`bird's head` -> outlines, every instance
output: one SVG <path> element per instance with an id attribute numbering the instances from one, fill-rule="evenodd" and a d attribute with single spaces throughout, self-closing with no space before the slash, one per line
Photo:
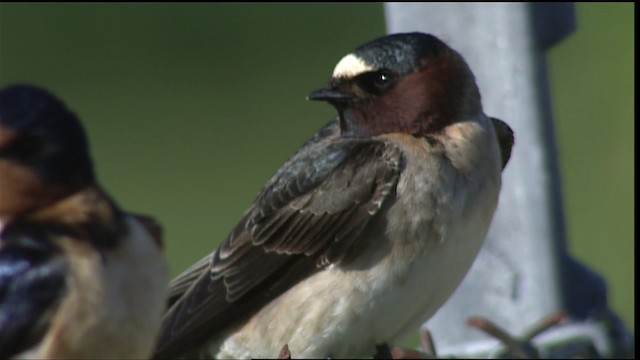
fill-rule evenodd
<path id="1" fill-rule="evenodd" d="M 343 134 L 355 136 L 373 136 L 386 133 L 401 132 L 420 136 L 428 134 L 456 121 L 475 116 L 482 112 L 479 92 L 473 75 L 462 56 L 433 35 L 414 32 L 393 34 L 378 38 L 359 47 L 341 59 L 336 66 L 328 86 L 310 93 L 307 99 L 327 101 L 337 109 Z"/>
<path id="2" fill-rule="evenodd" d="M 63 103 L 44 89 L 28 85 L 13 85 L 0 89 L 0 222 L 4 222 L 44 206 L 94 183 L 95 178 L 87 141 L 84 130 L 76 116 L 67 109 Z"/>

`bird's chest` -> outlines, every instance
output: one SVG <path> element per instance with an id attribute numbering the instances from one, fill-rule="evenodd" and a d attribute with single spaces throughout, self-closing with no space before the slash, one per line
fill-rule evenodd
<path id="1" fill-rule="evenodd" d="M 416 156 L 417 152 L 405 151 L 406 166 L 396 188 L 396 198 L 387 210 L 385 235 L 390 246 L 388 256 L 373 268 L 370 285 L 371 300 L 369 304 L 371 316 L 367 325 L 375 336 L 374 342 L 390 341 L 401 337 L 421 324 L 439 308 L 455 289 L 469 269 L 485 238 L 496 206 L 500 184 L 496 158 L 490 155 L 496 150 L 490 147 L 480 152 L 488 155 L 462 169 L 455 166 L 455 155 L 437 151 L 429 153 L 429 149 L 422 149 L 428 156 Z"/>
<path id="2" fill-rule="evenodd" d="M 497 147 L 484 148 L 481 141 L 474 150 L 475 156 L 463 157 L 430 148 L 430 144 L 407 135 L 398 135 L 398 145 L 404 153 L 404 167 L 395 189 L 361 235 L 366 240 L 366 246 L 358 249 L 357 255 L 319 271 L 295 286 L 265 307 L 237 332 L 225 340 L 217 357 L 262 355 L 273 357 L 286 342 L 295 357 L 360 357 L 372 354 L 376 344 L 394 341 L 416 328 L 435 312 L 450 295 L 468 270 L 485 237 L 496 205 L 500 182 Z"/>
<path id="3" fill-rule="evenodd" d="M 374 345 L 398 340 L 428 319 L 447 299 L 469 269 L 486 235 L 497 198 L 497 191 L 494 185 L 483 185 L 475 191 L 468 191 L 467 177 L 455 173 L 441 158 L 428 162 L 409 164 L 399 181 L 395 200 L 386 205 L 382 220 L 369 227 L 365 235 L 375 247 L 368 247 L 355 262 L 331 268 L 317 276 L 329 284 L 322 293 L 326 299 L 321 310 L 322 328 L 334 329 L 319 337 L 312 354 L 331 354 L 335 356 L 363 356 L 373 353 Z"/>

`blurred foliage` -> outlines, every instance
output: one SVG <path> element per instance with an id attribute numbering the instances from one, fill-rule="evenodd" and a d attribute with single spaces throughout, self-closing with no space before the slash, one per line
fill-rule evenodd
<path id="1" fill-rule="evenodd" d="M 59 95 L 82 119 L 87 128 L 102 185 L 127 209 L 152 214 L 163 224 L 171 268 L 174 275 L 210 251 L 222 240 L 252 201 L 262 185 L 296 148 L 335 114 L 328 105 L 305 102 L 306 93 L 326 83 L 337 60 L 355 46 L 385 33 L 382 4 L 200 4 L 34 4 L 4 3 L 0 5 L 0 87 L 17 81 L 39 84 Z M 631 326 L 634 314 L 633 227 L 634 34 L 633 5 L 578 4 L 578 31 L 549 54 L 568 230 L 572 252 L 605 276 L 609 280 L 613 305 Z"/>

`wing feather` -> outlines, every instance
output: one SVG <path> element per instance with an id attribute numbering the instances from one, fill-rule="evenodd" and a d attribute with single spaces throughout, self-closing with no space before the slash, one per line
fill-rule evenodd
<path id="1" fill-rule="evenodd" d="M 339 136 L 338 124 L 334 121 L 321 130 L 277 172 L 263 188 L 253 205 L 226 239 L 212 255 L 210 271 L 204 272 L 200 265 L 189 269 L 200 272 L 197 277 L 166 314 L 155 357 L 160 358 L 183 356 L 203 345 L 215 333 L 249 316 L 262 306 L 298 282 L 330 263 L 338 262 L 361 243 L 366 241 L 360 234 L 380 208 L 397 182 L 402 161 L 401 151 L 393 145 L 371 139 L 343 138 Z M 176 286 L 184 287 L 184 279 L 193 279 L 194 275 L 181 275 Z"/>
<path id="2" fill-rule="evenodd" d="M 8 227 L 2 234 L 0 253 L 0 358 L 6 359 L 28 350 L 39 343 L 49 327 L 50 321 L 65 290 L 65 280 L 67 264 L 60 250 L 44 239 L 42 234 L 31 229 L 20 229 L 16 227 Z"/>

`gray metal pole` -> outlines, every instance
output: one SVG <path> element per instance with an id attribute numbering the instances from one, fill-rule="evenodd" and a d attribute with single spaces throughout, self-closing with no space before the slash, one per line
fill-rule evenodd
<path id="1" fill-rule="evenodd" d="M 515 144 L 510 162 L 503 174 L 503 187 L 498 208 L 486 243 L 464 282 L 449 301 L 427 324 L 433 335 L 440 354 L 473 355 L 490 353 L 499 344 L 481 332 L 464 324 L 471 315 L 481 315 L 513 333 L 522 334 L 543 317 L 556 310 L 565 309 L 575 318 L 583 319 L 606 316 L 621 332 L 621 345 L 611 345 L 604 331 L 579 324 L 571 328 L 566 327 L 541 336 L 541 340 L 563 337 L 569 341 L 585 339 L 602 355 L 616 355 L 615 346 L 628 347 L 633 340 L 606 306 L 606 287 L 603 280 L 567 255 L 559 179 L 544 52 L 575 30 L 573 3 L 386 3 L 385 8 L 388 32 L 422 31 L 438 36 L 463 55 L 476 75 L 486 113 L 504 120 L 515 130 Z"/>

